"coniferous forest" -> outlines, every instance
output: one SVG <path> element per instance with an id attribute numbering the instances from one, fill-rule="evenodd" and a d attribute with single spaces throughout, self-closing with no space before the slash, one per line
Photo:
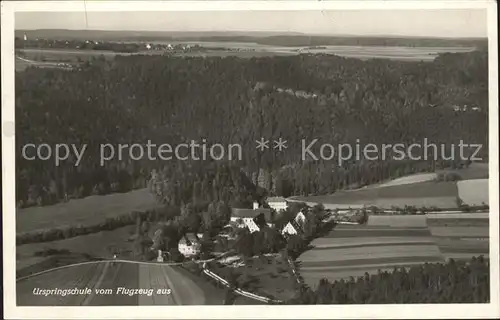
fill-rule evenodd
<path id="1" fill-rule="evenodd" d="M 450 260 L 447 264 L 426 264 L 404 268 L 396 268 L 392 272 L 380 271 L 374 275 L 365 274 L 365 276 L 355 279 L 335 281 L 332 283 L 325 279 L 321 280 L 315 289 L 305 288 L 298 293 L 297 297 L 287 302 L 291 304 L 362 304 L 393 303 L 486 303 L 490 302 L 489 275 L 489 262 L 481 256 L 466 262 Z"/>
<path id="2" fill-rule="evenodd" d="M 451 145 L 463 142 L 488 145 L 488 69 L 486 52 L 476 51 L 469 53 L 442 54 L 432 62 L 406 62 L 377 59 L 363 60 L 327 55 L 305 55 L 243 59 L 235 57 L 213 57 L 117 56 L 113 61 L 97 58 L 72 70 L 30 68 L 16 75 L 17 199 L 20 207 L 55 203 L 65 198 L 79 198 L 94 194 L 106 194 L 146 187 L 154 168 L 176 193 L 164 201 L 173 204 L 186 203 L 198 195 L 209 201 L 230 199 L 237 193 L 241 201 L 247 201 L 248 195 L 255 192 L 245 179 L 270 193 L 284 196 L 333 193 L 337 190 L 361 186 L 414 172 L 432 171 L 441 167 L 460 167 L 468 164 L 438 159 L 416 161 L 412 160 L 346 161 L 339 165 L 336 161 L 301 159 L 301 141 L 314 139 L 331 144 L 409 144 L 427 139 L 431 142 Z M 131 159 L 128 153 L 99 165 L 99 144 L 147 144 L 149 139 L 154 144 L 174 144 L 204 140 L 207 144 L 242 145 L 242 157 L 224 162 Z M 22 157 L 21 147 L 29 143 L 54 145 L 58 143 L 74 144 L 79 149 L 86 143 L 85 155 L 77 167 L 74 155 L 56 166 L 53 161 L 27 160 Z M 288 148 L 279 154 L 270 150 L 260 152 L 255 149 L 255 141 L 262 137 L 272 140 L 281 137 L 287 141 Z M 487 147 L 478 156 L 488 160 Z M 242 179 L 238 170 L 248 178 Z"/>

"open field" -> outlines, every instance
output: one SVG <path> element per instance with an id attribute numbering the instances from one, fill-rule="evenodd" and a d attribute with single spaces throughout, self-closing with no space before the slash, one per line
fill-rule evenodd
<path id="1" fill-rule="evenodd" d="M 430 173 L 421 173 L 413 174 L 390 180 L 372 184 L 358 189 L 359 190 L 392 186 L 402 185 L 409 184 L 432 181 L 435 180 L 440 173 L 455 173 L 460 176 L 461 180 L 482 179 L 487 179 L 489 176 L 489 170 L 488 163 L 481 163 L 475 162 L 470 164 L 467 168 L 453 169 L 449 168 L 436 170 L 436 172 Z"/>
<path id="2" fill-rule="evenodd" d="M 54 205 L 41 207 L 31 207 L 17 210 L 16 221 L 16 233 L 27 232 L 71 225 L 85 225 L 102 222 L 109 217 L 115 217 L 135 211 L 146 211 L 160 207 L 154 196 L 150 193 L 148 189 L 141 189 L 121 194 L 112 194 L 104 196 L 92 196 L 81 199 L 74 199 L 64 203 L 59 203 Z"/>
<path id="3" fill-rule="evenodd" d="M 370 218 L 381 218 L 374 224 L 354 226 L 338 225 L 326 237 L 315 239 L 311 244 L 314 248 L 302 254 L 298 260 L 302 262 L 300 272 L 307 284 L 314 287 L 320 279 L 325 278 L 332 280 L 347 279 L 351 277 L 363 276 L 365 272 L 375 274 L 379 270 L 392 270 L 396 267 L 404 267 L 424 263 L 443 262 L 450 258 L 457 259 L 469 259 L 473 256 L 489 256 L 489 222 L 488 215 L 484 213 L 478 213 L 474 219 L 472 214 L 464 214 L 464 220 L 457 214 L 446 219 L 447 214 L 433 215 L 430 220 L 424 216 L 371 216 Z M 447 219 L 447 226 L 439 225 L 435 226 L 436 222 L 440 224 Z"/>
<path id="4" fill-rule="evenodd" d="M 72 253 L 88 254 L 93 257 L 108 258 L 112 257 L 114 252 L 118 252 L 120 257 L 127 257 L 130 253 L 132 249 L 131 243 L 127 241 L 135 231 L 135 226 L 129 226 L 110 231 L 103 231 L 96 233 L 58 241 L 39 243 L 27 244 L 16 246 L 16 269 L 19 270 L 42 261 L 47 258 L 36 256 L 36 253 L 49 250 L 54 250 L 61 251 L 66 250 Z"/>
<path id="5" fill-rule="evenodd" d="M 417 174 L 399 178 L 385 183 L 380 184 L 378 187 L 384 187 L 402 185 L 417 183 L 435 180 L 438 174 L 434 173 L 423 173 L 421 174 Z"/>
<path id="6" fill-rule="evenodd" d="M 178 53 L 177 56 L 201 56 L 205 57 L 214 56 L 234 56 L 244 58 L 274 56 L 280 56 L 295 55 L 303 53 L 310 54 L 329 54 L 365 60 L 374 58 L 379 59 L 388 59 L 408 61 L 433 61 L 439 53 L 450 52 L 469 52 L 476 49 L 472 47 L 408 47 L 354 46 L 321 46 L 321 48 L 309 48 L 306 46 L 298 46 L 294 47 L 258 44 L 250 42 L 224 42 L 184 41 L 179 43 L 194 45 L 197 44 L 209 49 L 205 52 Z M 20 50 L 27 59 L 36 60 L 56 61 L 61 62 L 74 62 L 87 60 L 91 57 L 103 56 L 107 59 L 112 59 L 117 55 L 146 54 L 156 55 L 166 53 L 162 50 L 154 51 L 142 51 L 135 53 L 118 53 L 109 51 L 66 49 L 46 49 L 28 48 Z M 22 62 L 16 61 L 16 70 L 22 70 Z M 167 42 L 158 41 L 154 41 L 150 43 L 156 43 L 167 44 Z M 170 41 L 169 44 L 177 44 L 177 41 Z M 226 48 L 229 50 L 220 50 L 220 48 Z M 218 51 L 213 49 L 218 47 Z"/>
<path id="7" fill-rule="evenodd" d="M 456 217 L 444 218 L 428 217 L 427 221 L 429 229 L 443 255 L 447 259 L 458 259 L 469 258 L 474 255 L 480 255 L 489 256 L 489 220 L 487 216 L 489 213 L 476 214 L 477 218 L 466 217 L 462 219 Z"/>
<path id="8" fill-rule="evenodd" d="M 426 217 L 424 215 L 396 216 L 397 215 L 392 216 L 374 215 L 369 217 L 367 224 L 369 226 L 378 226 L 397 227 L 395 228 L 401 227 L 405 228 L 406 227 L 426 227 L 427 225 Z"/>
<path id="9" fill-rule="evenodd" d="M 327 207 L 332 206 L 345 208 L 349 207 L 370 206 L 376 206 L 380 208 L 390 209 L 393 206 L 405 207 L 405 205 L 421 207 L 425 206 L 430 207 L 435 206 L 439 208 L 453 208 L 457 207 L 456 199 L 458 192 L 456 182 L 440 182 L 429 181 L 410 184 L 396 185 L 377 188 L 368 188 L 349 191 L 341 191 L 331 195 L 302 197 L 291 197 L 294 200 L 316 203 L 322 203 Z"/>
<path id="10" fill-rule="evenodd" d="M 457 186 L 460 199 L 466 204 L 472 206 L 476 205 L 489 204 L 489 179 L 476 179 L 470 180 L 458 181 Z"/>
<path id="11" fill-rule="evenodd" d="M 314 287 L 322 277 L 331 280 L 360 276 L 366 272 L 371 273 L 376 273 L 378 269 L 391 269 L 397 266 L 403 266 L 428 262 L 437 262 L 444 261 L 437 246 L 434 242 L 430 233 L 426 228 L 384 228 L 354 227 L 346 228 L 340 225 L 333 229 L 328 237 L 316 239 L 311 243 L 315 248 L 302 254 L 298 259 L 302 262 L 301 273 L 307 284 Z"/>
<path id="12" fill-rule="evenodd" d="M 350 46 L 328 45 L 317 48 L 310 48 L 306 46 L 284 46 L 268 45 L 249 42 L 229 42 L 199 41 L 177 42 L 168 42 L 174 44 L 181 43 L 194 45 L 196 44 L 208 48 L 225 48 L 245 50 L 254 50 L 253 54 L 257 56 L 267 53 L 269 55 L 292 55 L 301 53 L 320 54 L 330 54 L 361 59 L 369 59 L 373 58 L 416 61 L 432 61 L 439 53 L 450 52 L 469 52 L 476 49 L 472 47 L 408 47 L 378 46 Z M 247 56 L 252 54 L 252 52 L 236 52 L 226 52 L 226 54 L 241 56 L 239 55 Z M 167 42 L 157 42 L 165 44 Z"/>

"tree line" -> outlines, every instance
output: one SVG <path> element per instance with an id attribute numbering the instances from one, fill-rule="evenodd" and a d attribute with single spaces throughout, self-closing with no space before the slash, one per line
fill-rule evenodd
<path id="1" fill-rule="evenodd" d="M 332 282 L 322 278 L 314 289 L 304 285 L 295 298 L 289 300 L 286 304 L 379 304 L 402 303 L 488 303 L 490 299 L 490 283 L 489 260 L 481 256 L 474 257 L 469 261 L 456 261 L 452 259 L 446 263 L 423 264 L 416 266 L 396 268 L 391 272 L 379 270 L 377 274 L 367 274 L 357 278 L 351 277 L 347 280 L 337 280 Z"/>

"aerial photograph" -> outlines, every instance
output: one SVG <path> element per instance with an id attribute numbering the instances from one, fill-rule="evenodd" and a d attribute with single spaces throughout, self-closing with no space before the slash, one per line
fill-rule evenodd
<path id="1" fill-rule="evenodd" d="M 489 133 L 488 26 L 486 9 L 329 10 L 293 11 L 152 11 L 145 5 L 143 11 L 15 12 L 15 211 L 16 306 L 279 305 L 304 305 L 490 303 Z"/>

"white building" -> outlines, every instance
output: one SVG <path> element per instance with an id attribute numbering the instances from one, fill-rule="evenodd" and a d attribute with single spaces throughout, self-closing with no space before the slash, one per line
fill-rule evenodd
<path id="1" fill-rule="evenodd" d="M 301 210 L 296 216 L 294 219 L 298 224 L 304 224 L 306 220 L 306 218 L 303 212 Z"/>
<path id="2" fill-rule="evenodd" d="M 24 33 L 24 41 L 27 41 L 28 39 L 26 33 Z"/>
<path id="3" fill-rule="evenodd" d="M 295 235 L 301 232 L 302 232 L 302 230 L 300 226 L 294 218 L 293 220 L 289 221 L 281 231 L 282 235 L 286 236 Z"/>
<path id="4" fill-rule="evenodd" d="M 190 257 L 195 256 L 200 253 L 200 244 L 192 234 L 187 234 L 179 241 L 178 248 L 179 252 L 185 256 L 186 257 Z"/>
<path id="5" fill-rule="evenodd" d="M 151 49 L 151 45 L 150 44 L 146 44 L 146 47 L 149 51 Z"/>
<path id="6" fill-rule="evenodd" d="M 291 222 L 288 222 L 282 230 L 282 235 L 296 235 L 298 232 L 296 228 L 295 228 Z"/>
<path id="7" fill-rule="evenodd" d="M 254 201 L 253 209 L 238 208 L 233 208 L 231 216 L 230 221 L 236 223 L 238 228 L 242 228 L 247 227 L 250 231 L 252 233 L 260 230 L 261 227 L 257 224 L 259 219 L 263 219 L 267 225 L 270 225 L 271 217 L 271 210 L 264 208 L 260 208 L 258 203 Z"/>
<path id="8" fill-rule="evenodd" d="M 288 203 L 285 198 L 281 197 L 271 197 L 267 199 L 267 202 L 270 207 L 278 212 L 286 210 L 288 207 Z"/>

